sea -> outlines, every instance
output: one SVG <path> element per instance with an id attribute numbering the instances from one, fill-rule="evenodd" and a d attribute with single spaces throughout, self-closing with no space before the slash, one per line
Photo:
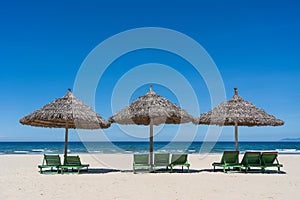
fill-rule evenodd
<path id="1" fill-rule="evenodd" d="M 124 154 L 147 153 L 149 150 L 149 142 L 68 142 L 68 152 L 72 154 L 83 154 L 87 153 L 98 154 Z M 216 154 L 220 154 L 226 151 L 235 150 L 235 142 L 154 142 L 154 152 L 180 153 L 197 154 L 204 154 L 209 153 Z M 0 154 L 4 155 L 5 154 L 62 154 L 64 149 L 64 142 L 0 142 Z M 281 141 L 279 142 L 239 142 L 239 151 L 242 153 L 246 151 L 276 151 L 280 154 L 300 154 L 300 142 Z"/>

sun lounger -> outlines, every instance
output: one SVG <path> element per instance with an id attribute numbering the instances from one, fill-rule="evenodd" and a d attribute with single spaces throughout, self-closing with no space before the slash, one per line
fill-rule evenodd
<path id="1" fill-rule="evenodd" d="M 149 162 L 149 154 L 134 154 L 133 165 L 133 172 L 136 173 L 136 169 L 147 169 L 149 172 L 151 168 L 151 166 Z"/>
<path id="2" fill-rule="evenodd" d="M 241 165 L 245 168 L 245 172 L 249 172 L 247 171 L 251 170 L 251 167 L 257 167 L 261 168 L 261 158 L 260 160 L 261 153 L 259 152 L 245 152 L 245 153 L 242 160 Z"/>
<path id="3" fill-rule="evenodd" d="M 48 168 L 50 168 L 51 172 L 52 172 L 54 168 L 57 174 L 59 171 L 59 167 L 61 166 L 61 162 L 60 157 L 59 155 L 48 155 L 44 154 L 44 156 L 43 160 L 42 165 L 38 165 L 38 167 L 40 170 L 40 172 L 41 174 L 45 172 L 44 170 L 43 172 L 43 169 Z"/>
<path id="4" fill-rule="evenodd" d="M 242 166 L 238 163 L 238 161 L 239 151 L 224 151 L 223 155 L 221 159 L 221 162 L 216 162 L 212 163 L 212 164 L 214 168 L 214 172 L 216 167 L 222 167 L 224 172 L 226 173 L 226 169 L 238 169 L 240 171 Z"/>
<path id="5" fill-rule="evenodd" d="M 188 173 L 189 171 L 189 169 L 190 165 L 187 160 L 188 155 L 186 154 L 172 154 L 171 159 L 171 163 L 168 165 L 171 169 L 171 173 L 173 170 L 174 166 L 182 166 L 182 171 L 183 173 L 183 168 L 184 166 L 188 168 Z"/>
<path id="6" fill-rule="evenodd" d="M 61 170 L 61 171 L 63 174 L 65 170 L 72 169 L 73 172 L 73 169 L 77 169 L 77 172 L 80 173 L 80 171 L 82 168 L 86 168 L 88 171 L 89 164 L 82 164 L 80 160 L 80 158 L 77 154 L 77 156 L 66 156 L 64 161 L 64 165 L 60 166 Z"/>
<path id="7" fill-rule="evenodd" d="M 156 153 L 154 156 L 154 167 L 153 165 L 154 169 L 156 167 L 166 167 L 167 170 L 170 163 L 170 154 L 166 153 Z"/>
<path id="8" fill-rule="evenodd" d="M 278 158 L 277 160 L 278 152 L 262 152 L 260 157 L 261 163 L 261 167 L 263 172 L 265 172 L 265 168 L 270 167 L 276 167 L 278 168 L 278 172 L 280 172 L 280 167 L 283 167 L 283 165 L 279 163 Z"/>

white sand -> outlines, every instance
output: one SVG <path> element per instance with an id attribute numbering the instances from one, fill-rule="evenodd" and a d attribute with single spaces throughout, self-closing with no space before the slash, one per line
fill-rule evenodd
<path id="1" fill-rule="evenodd" d="M 104 154 L 94 155 L 80 155 L 82 162 L 91 164 L 90 173 L 74 174 L 41 175 L 38 171 L 37 165 L 42 163 L 42 155 L 0 155 L 0 200 L 20 199 L 25 200 L 58 199 L 87 200 L 100 199 L 105 200 L 118 199 L 149 199 L 153 200 L 164 199 L 185 199 L 189 200 L 212 199 L 252 199 L 285 199 L 289 200 L 294 199 L 300 199 L 300 155 L 279 155 L 279 161 L 284 164 L 283 171 L 286 172 L 281 174 L 273 173 L 268 173 L 264 174 L 260 173 L 235 173 L 211 172 L 211 163 L 220 160 L 221 155 L 209 155 L 201 159 L 199 155 L 189 155 L 189 161 L 191 165 L 192 173 L 168 173 L 132 174 L 132 155 L 128 154 L 120 155 L 115 154 L 111 155 Z M 122 171 L 114 171 L 111 169 L 117 169 Z"/>

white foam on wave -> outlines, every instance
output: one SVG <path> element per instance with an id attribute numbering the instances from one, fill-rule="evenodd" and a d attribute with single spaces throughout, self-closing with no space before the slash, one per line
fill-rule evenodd
<path id="1" fill-rule="evenodd" d="M 30 151 L 35 152 L 44 152 L 44 149 L 33 149 Z"/>
<path id="2" fill-rule="evenodd" d="M 52 150 L 45 150 L 45 152 L 50 153 L 55 152 Z"/>
<path id="3" fill-rule="evenodd" d="M 102 153 L 102 151 L 94 150 L 96 151 L 88 151 L 91 153 Z"/>
<path id="4" fill-rule="evenodd" d="M 242 151 L 245 152 L 260 152 L 261 150 L 244 150 L 246 151 Z M 267 150 L 263 150 L 265 152 L 267 152 Z"/>
<path id="5" fill-rule="evenodd" d="M 154 152 L 157 153 L 155 152 L 159 153 L 168 153 L 169 151 L 165 149 L 160 149 L 156 151 Z"/>
<path id="6" fill-rule="evenodd" d="M 294 149 L 276 149 L 276 151 L 280 152 L 278 153 L 282 153 L 285 154 L 283 153 L 290 154 L 300 154 L 300 150 Z"/>
<path id="7" fill-rule="evenodd" d="M 17 154 L 28 154 L 29 152 L 30 151 L 17 150 L 15 150 L 14 153 Z"/>

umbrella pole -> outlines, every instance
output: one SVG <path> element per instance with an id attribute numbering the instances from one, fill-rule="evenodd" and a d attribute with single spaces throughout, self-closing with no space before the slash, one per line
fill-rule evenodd
<path id="1" fill-rule="evenodd" d="M 239 151 L 238 142 L 238 125 L 236 121 L 235 124 L 235 141 L 236 151 Z"/>
<path id="2" fill-rule="evenodd" d="M 68 145 L 68 124 L 66 124 L 65 131 L 65 138 L 64 153 L 64 157 L 65 159 L 67 155 Z"/>
<path id="3" fill-rule="evenodd" d="M 153 169 L 153 122 L 151 118 L 150 123 L 150 158 L 151 172 Z"/>

